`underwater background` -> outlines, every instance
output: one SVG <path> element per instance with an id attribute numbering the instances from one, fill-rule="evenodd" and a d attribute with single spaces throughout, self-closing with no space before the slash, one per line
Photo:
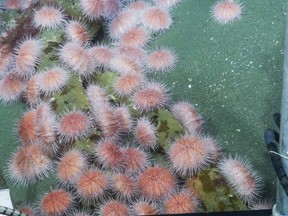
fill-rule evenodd
<path id="1" fill-rule="evenodd" d="M 173 97 L 176 101 L 183 99 L 197 105 L 197 110 L 201 112 L 206 122 L 205 126 L 206 131 L 219 140 L 223 148 L 224 152 L 235 153 L 246 156 L 252 162 L 253 166 L 260 174 L 264 181 L 264 196 L 275 198 L 276 176 L 270 162 L 270 157 L 267 152 L 262 133 L 268 128 L 278 129 L 274 124 L 272 115 L 276 112 L 280 113 L 283 65 L 284 43 L 287 1 L 281 0 L 260 2 L 256 1 L 241 1 L 244 8 L 244 14 L 241 20 L 225 25 L 216 24 L 210 17 L 211 6 L 217 1 L 192 1 L 183 1 L 173 10 L 174 26 L 166 33 L 157 37 L 154 45 L 161 44 L 173 47 L 179 56 L 179 62 L 173 72 L 157 78 L 172 87 Z"/>
<path id="2" fill-rule="evenodd" d="M 156 47 L 168 47 L 173 49 L 178 57 L 178 63 L 173 71 L 164 75 L 151 75 L 152 78 L 165 84 L 171 93 L 171 98 L 176 101 L 183 100 L 194 104 L 205 120 L 204 131 L 219 141 L 224 153 L 238 154 L 247 157 L 263 179 L 263 196 L 275 200 L 276 176 L 271 166 L 270 159 L 264 144 L 263 135 L 264 130 L 274 126 L 272 115 L 280 110 L 283 63 L 283 54 L 286 11 L 286 1 L 282 0 L 250 1 L 241 0 L 244 10 L 243 17 L 239 21 L 224 25 L 217 24 L 211 17 L 210 9 L 216 1 L 200 0 L 182 0 L 181 4 L 177 5 L 172 11 L 173 25 L 168 31 L 153 38 L 149 47 L 152 49 Z M 13 130 L 25 107 L 25 103 L 6 106 L 0 105 L 0 188 L 6 188 L 11 187 L 11 193 L 15 206 L 20 205 L 24 202 L 32 202 L 38 199 L 38 193 L 51 189 L 51 179 L 46 179 L 25 189 L 12 187 L 3 173 L 8 161 L 17 146 L 15 134 Z"/>

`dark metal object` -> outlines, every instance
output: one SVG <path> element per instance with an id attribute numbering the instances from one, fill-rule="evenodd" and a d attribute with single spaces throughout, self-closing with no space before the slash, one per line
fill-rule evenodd
<path id="1" fill-rule="evenodd" d="M 277 148 L 279 141 L 279 133 L 271 129 L 267 129 L 264 134 L 264 138 L 265 140 L 266 146 L 270 154 L 271 160 L 275 171 L 281 185 L 282 185 L 284 192 L 285 190 L 286 195 L 288 195 L 288 177 L 284 168 L 282 162 L 281 156 L 280 156 L 276 154 L 272 152 L 274 152 L 278 153 L 278 146 Z M 280 123 L 281 115 L 278 113 L 277 113 L 273 115 L 274 120 L 277 126 L 280 127 Z"/>

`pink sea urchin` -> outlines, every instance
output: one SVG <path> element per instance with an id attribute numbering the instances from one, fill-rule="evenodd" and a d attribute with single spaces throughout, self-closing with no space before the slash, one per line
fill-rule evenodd
<path id="1" fill-rule="evenodd" d="M 157 144 L 156 129 L 156 128 L 150 121 L 149 119 L 145 118 L 140 118 L 139 120 L 138 118 L 137 124 L 134 131 L 135 137 L 137 141 L 140 145 L 142 147 L 145 149 L 150 149 L 148 148 L 155 149 Z"/>
<path id="2" fill-rule="evenodd" d="M 104 168 L 106 168 L 114 170 L 121 170 L 124 166 L 125 164 L 125 160 L 124 155 L 119 146 L 113 141 L 109 139 L 105 139 L 98 142 L 95 147 L 95 152 L 97 160 L 98 161 L 101 163 Z"/>
<path id="3" fill-rule="evenodd" d="M 82 172 L 82 173 L 76 183 L 77 194 L 80 199 L 86 202 L 96 201 L 94 199 L 98 199 L 104 196 L 106 191 L 107 190 L 109 186 L 109 182 L 108 178 L 104 172 L 95 168 L 91 168 Z"/>
<path id="4" fill-rule="evenodd" d="M 110 24 L 109 29 L 110 37 L 113 38 L 120 38 L 123 34 L 127 32 L 133 28 L 139 23 L 137 14 L 138 15 L 135 11 L 131 10 L 122 10 L 117 17 L 115 17 Z"/>
<path id="5" fill-rule="evenodd" d="M 241 3 L 240 3 L 236 0 L 220 0 L 214 4 L 211 10 L 211 14 L 213 19 L 217 22 L 221 24 L 231 23 L 232 22 L 241 18 L 243 13 L 243 7 Z"/>
<path id="6" fill-rule="evenodd" d="M 160 50 L 156 50 L 149 54 L 147 58 L 147 62 L 146 62 L 148 70 L 152 72 L 156 71 L 163 72 L 169 71 L 174 68 L 177 58 L 173 51 L 172 51 L 168 49 L 158 49 Z"/>
<path id="7" fill-rule="evenodd" d="M 0 80 L 0 101 L 6 104 L 10 102 L 14 102 L 19 100 L 23 92 L 25 91 L 27 82 L 17 74 L 13 71 L 8 74 L 4 76 L 4 78 Z"/>
<path id="8" fill-rule="evenodd" d="M 92 123 L 90 119 L 84 112 L 79 110 L 75 110 L 67 113 L 62 116 L 59 120 L 58 127 L 58 132 L 60 136 L 60 140 L 62 140 L 65 142 L 70 142 L 76 139 L 80 139 L 86 137 L 90 134 L 91 124 Z"/>
<path id="9" fill-rule="evenodd" d="M 194 194 L 193 194 L 188 190 L 183 189 L 182 191 L 172 193 L 172 194 L 165 199 L 164 204 L 164 210 L 165 214 L 180 214 L 197 212 L 199 203 L 198 202 Z"/>
<path id="10" fill-rule="evenodd" d="M 148 43 L 150 36 L 147 31 L 143 28 L 139 27 L 135 28 L 134 28 L 126 32 L 121 38 L 121 43 L 125 45 L 125 46 L 138 47 L 143 47 Z"/>
<path id="11" fill-rule="evenodd" d="M 200 131 L 203 124 L 203 121 L 201 116 L 197 111 L 195 107 L 191 104 L 187 102 L 178 102 L 173 105 L 171 109 L 172 113 L 177 120 L 181 122 L 186 129 L 192 134 L 196 134 Z"/>
<path id="12" fill-rule="evenodd" d="M 93 19 L 98 19 L 104 14 L 105 10 L 105 5 L 104 0 L 80 0 L 80 5 L 84 13 L 88 18 Z"/>
<path id="13" fill-rule="evenodd" d="M 75 184 L 83 170 L 86 167 L 87 163 L 85 155 L 79 150 L 75 149 L 73 149 L 68 151 L 62 156 L 57 164 L 57 172 L 56 172 L 58 180 L 63 184 Z"/>
<path id="14" fill-rule="evenodd" d="M 80 43 L 78 44 L 84 45 L 88 43 L 89 39 L 89 35 L 86 29 L 86 26 L 83 24 L 77 21 L 70 21 L 66 26 L 65 28 L 67 37 L 73 42 Z"/>
<path id="15" fill-rule="evenodd" d="M 118 95 L 123 96 L 128 96 L 132 94 L 137 88 L 139 88 L 144 81 L 144 76 L 141 74 L 128 73 L 118 77 L 114 85 L 114 89 Z"/>
<path id="16" fill-rule="evenodd" d="M 126 204 L 119 201 L 113 200 L 109 200 L 111 201 L 107 201 L 102 205 L 100 206 L 100 210 L 99 215 L 102 216 L 110 215 L 117 216 L 125 216 L 129 215 L 129 209 L 127 205 Z"/>
<path id="17" fill-rule="evenodd" d="M 42 51 L 42 44 L 40 40 L 31 38 L 23 41 L 19 44 L 15 51 L 15 65 L 16 73 L 20 76 L 26 78 L 28 78 L 32 76 L 35 72 L 35 66 L 39 63 L 39 59 Z"/>
<path id="18" fill-rule="evenodd" d="M 48 69 L 43 73 L 39 76 L 39 81 L 38 79 L 40 90 L 46 94 L 50 94 L 60 90 L 67 84 L 70 76 L 69 75 L 68 71 L 63 68 L 58 66 L 54 66 L 54 67 Z"/>
<path id="19" fill-rule="evenodd" d="M 156 7 L 147 7 L 143 13 L 142 18 L 141 20 L 144 26 L 145 27 L 150 30 L 154 32 L 161 31 L 169 29 L 172 24 L 172 20 L 170 14 L 166 11 L 160 8 Z"/>
<path id="20" fill-rule="evenodd" d="M 243 200 L 249 204 L 254 202 L 256 197 L 257 197 L 260 189 L 260 183 L 259 185 L 260 178 L 258 174 L 254 171 L 253 172 L 252 167 L 250 163 L 245 159 L 238 156 L 233 157 L 230 155 L 222 159 L 218 166 L 221 172 L 226 179 L 229 184 L 233 188 L 237 195 L 239 195 Z"/>
<path id="21" fill-rule="evenodd" d="M 167 91 L 164 85 L 154 82 L 148 82 L 140 89 L 134 93 L 133 97 L 133 101 L 139 111 L 148 111 L 159 108 L 166 105 L 168 98 Z"/>
<path id="22" fill-rule="evenodd" d="M 60 59 L 66 63 L 73 71 L 82 76 L 87 77 L 91 75 L 94 71 L 94 63 L 89 53 L 85 48 L 80 45 L 76 43 L 71 42 L 67 42 L 60 50 L 59 55 Z"/>
<path id="23" fill-rule="evenodd" d="M 24 185 L 35 182 L 38 179 L 48 175 L 51 168 L 52 162 L 50 158 L 43 152 L 40 146 L 35 144 L 32 144 L 21 148 L 14 154 L 10 163 L 9 164 L 9 173 L 13 183 Z"/>
<path id="24" fill-rule="evenodd" d="M 132 212 L 136 215 L 158 215 L 160 211 L 155 202 L 150 201 L 147 199 L 139 198 L 141 199 L 138 199 L 134 202 L 132 204 Z"/>
<path id="25" fill-rule="evenodd" d="M 49 6 L 43 6 L 43 7 L 38 10 L 37 10 L 34 12 L 33 23 L 36 28 L 55 28 L 59 26 L 63 25 L 64 21 L 64 16 L 63 12 L 59 9 L 55 7 Z"/>
<path id="26" fill-rule="evenodd" d="M 112 182 L 113 188 L 116 193 L 117 197 L 121 198 L 125 198 L 129 200 L 135 195 L 136 195 L 137 189 L 137 185 L 136 181 L 132 180 L 134 179 L 128 175 L 121 173 L 115 173 L 112 178 Z"/>
<path id="27" fill-rule="evenodd" d="M 171 162 L 171 165 L 176 172 L 183 175 L 187 175 L 192 176 L 200 170 L 205 168 L 209 165 L 211 154 L 210 156 L 209 149 L 207 143 L 202 140 L 201 137 L 195 136 L 185 135 L 174 141 L 169 148 L 168 153 L 169 158 Z"/>
<path id="28" fill-rule="evenodd" d="M 46 194 L 41 198 L 40 205 L 41 215 L 46 216 L 56 216 L 63 215 L 69 211 L 73 204 L 73 196 L 69 193 L 65 191 L 62 189 L 56 189 Z"/>
<path id="29" fill-rule="evenodd" d="M 181 1 L 182 0 L 153 0 L 158 7 L 166 9 L 169 9 L 173 7 Z"/>
<path id="30" fill-rule="evenodd" d="M 176 184 L 176 179 L 172 173 L 167 169 L 159 166 L 160 167 L 152 167 L 145 170 L 139 177 L 139 185 L 140 191 L 144 197 L 152 199 L 158 200 L 163 198 L 173 191 Z"/>

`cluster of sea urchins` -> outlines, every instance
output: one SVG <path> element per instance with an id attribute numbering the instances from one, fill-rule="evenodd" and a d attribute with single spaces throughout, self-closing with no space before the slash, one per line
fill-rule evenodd
<path id="1" fill-rule="evenodd" d="M 106 22 L 109 29 L 108 35 L 113 43 L 109 45 L 92 43 L 85 24 L 75 19 L 69 20 L 60 6 L 45 5 L 36 9 L 33 16 L 33 26 L 41 31 L 49 29 L 64 28 L 66 42 L 59 48 L 58 53 L 61 64 L 53 65 L 44 71 L 39 71 L 36 66 L 41 64 L 43 41 L 36 37 L 23 38 L 12 54 L 1 52 L 1 67 L 0 98 L 4 104 L 24 99 L 30 107 L 23 115 L 18 124 L 18 135 L 21 143 L 9 162 L 9 176 L 15 184 L 24 186 L 42 179 L 54 171 L 57 176 L 58 187 L 43 195 L 38 205 L 38 213 L 28 208 L 22 208 L 23 212 L 30 214 L 53 215 L 88 215 L 87 210 L 97 211 L 101 215 L 149 215 L 165 213 L 177 213 L 198 212 L 200 203 L 194 192 L 180 182 L 179 178 L 191 177 L 214 163 L 218 163 L 220 171 L 241 198 L 250 204 L 257 197 L 259 190 L 259 179 L 245 160 L 229 156 L 220 160 L 220 149 L 214 139 L 201 135 L 202 119 L 193 106 L 186 102 L 180 102 L 169 105 L 169 97 L 166 87 L 161 83 L 149 80 L 145 77 L 145 73 L 165 73 L 172 70 L 177 59 L 170 49 L 162 48 L 150 51 L 148 47 L 151 36 L 158 32 L 162 33 L 172 25 L 170 11 L 180 0 L 155 0 L 151 2 L 137 1 L 123 3 L 119 0 L 80 0 L 78 4 L 86 18 L 93 22 L 101 19 Z M 167 163 L 159 165 L 150 158 L 159 149 L 157 124 L 148 114 L 159 109 L 168 109 L 183 126 L 186 132 L 172 140 L 166 151 L 164 158 L 168 158 Z M 69 83 L 71 76 L 79 76 L 79 79 L 90 82 L 85 90 L 90 110 L 73 109 L 59 115 L 55 113 L 50 103 L 55 92 L 63 91 Z M 126 104 L 112 103 L 105 87 L 92 82 L 96 71 L 103 71 L 97 73 L 108 73 L 112 71 L 117 74 L 112 93 L 120 98 L 126 98 Z M 92 153 L 75 148 L 75 141 L 92 139 L 97 132 L 97 139 L 93 140 Z M 5 50 L 5 46 L 1 46 L 1 51 Z"/>

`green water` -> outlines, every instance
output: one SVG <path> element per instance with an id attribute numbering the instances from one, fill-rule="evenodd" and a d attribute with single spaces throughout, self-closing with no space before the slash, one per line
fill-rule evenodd
<path id="1" fill-rule="evenodd" d="M 270 127 L 275 127 L 272 117 L 273 113 L 280 112 L 284 43 L 286 4 L 285 0 L 251 1 L 242 1 L 245 13 L 240 21 L 225 25 L 216 24 L 210 17 L 210 11 L 214 1 L 192 0 L 185 0 L 173 11 L 174 27 L 166 33 L 157 37 L 153 44 L 172 48 L 179 55 L 179 61 L 175 70 L 171 73 L 155 77 L 155 79 L 163 81 L 170 89 L 173 94 L 172 98 L 176 100 L 184 100 L 195 104 L 206 120 L 205 131 L 219 140 L 224 152 L 246 156 L 251 162 L 263 180 L 263 195 L 273 199 L 275 195 L 276 178 L 264 143 L 263 134 L 264 130 Z"/>

